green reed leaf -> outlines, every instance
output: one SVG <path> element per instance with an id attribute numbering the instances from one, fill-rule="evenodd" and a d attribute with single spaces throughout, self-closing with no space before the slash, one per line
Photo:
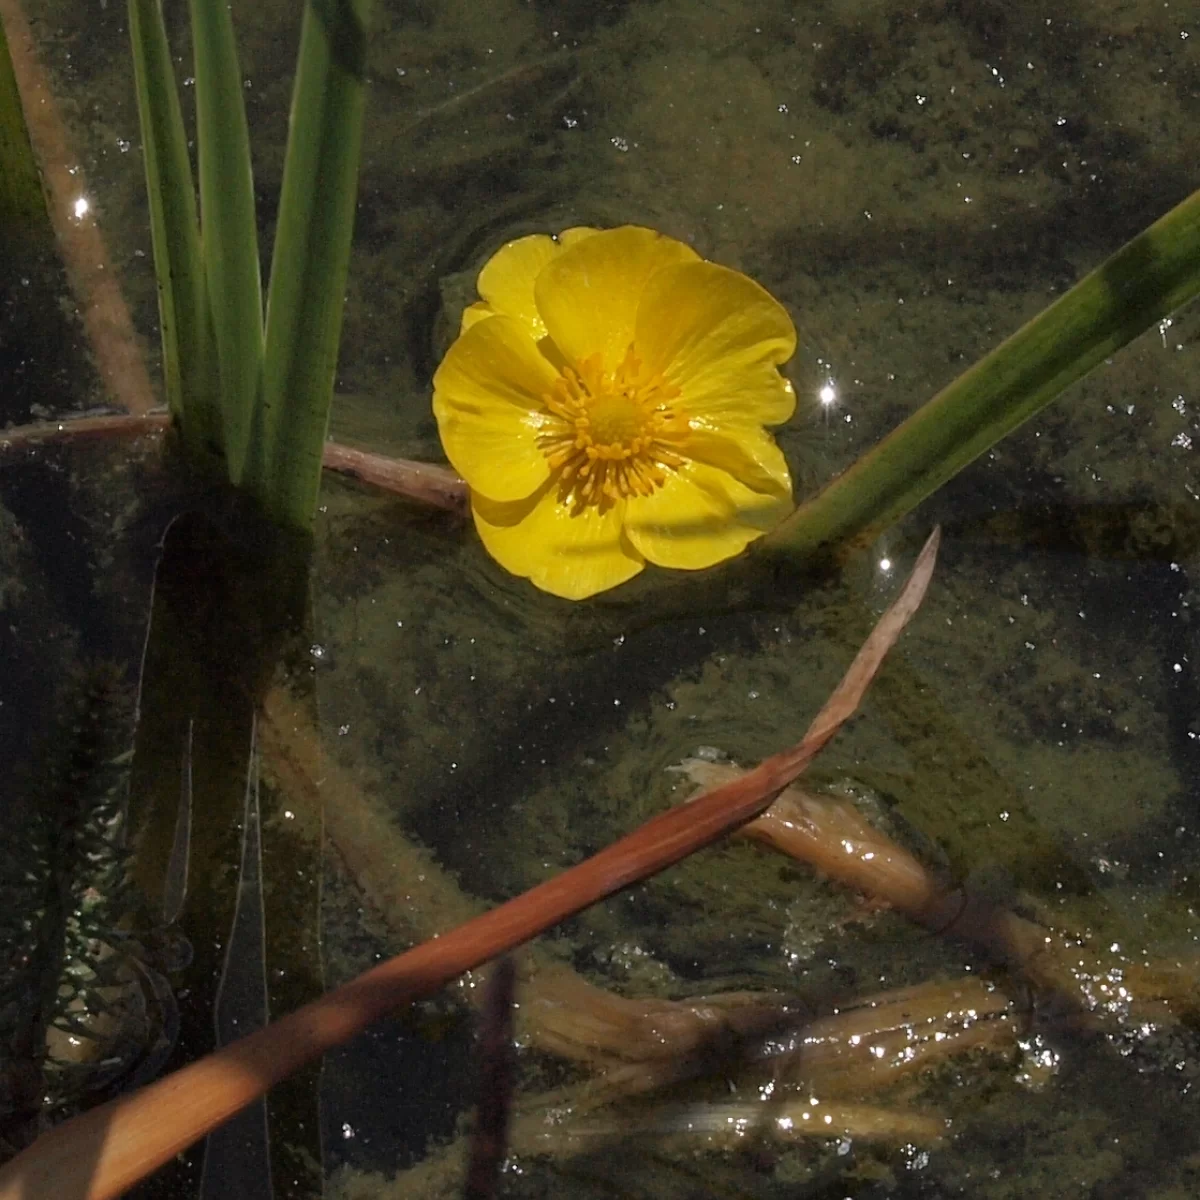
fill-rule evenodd
<path id="1" fill-rule="evenodd" d="M 247 485 L 278 521 L 308 529 L 316 508 L 322 447 L 327 432 L 340 334 L 354 213 L 363 116 L 368 0 L 308 0 L 304 14 L 267 307 L 266 352 L 262 383 L 259 439 L 247 472 Z"/>
<path id="2" fill-rule="evenodd" d="M 226 460 L 230 479 L 237 485 L 242 479 L 257 398 L 263 355 L 263 310 L 252 168 L 242 80 L 229 5 L 225 0 L 192 0 L 191 11 L 195 62 L 198 166 L 204 266 L 218 356 Z"/>
<path id="3" fill-rule="evenodd" d="M 128 8 L 136 94 L 141 129 L 157 283 L 166 396 L 172 414 L 182 429 L 185 445 L 196 458 L 220 457 L 223 452 L 215 358 L 208 312 L 194 182 L 171 57 L 158 0 L 129 0 Z"/>
<path id="4" fill-rule="evenodd" d="M 859 545 L 871 540 L 1010 432 L 1047 405 L 1106 358 L 1200 293 L 1200 195 L 1198 191 L 1144 231 L 1059 299 L 949 385 L 763 539 L 764 552 L 806 558 L 848 541 Z"/>

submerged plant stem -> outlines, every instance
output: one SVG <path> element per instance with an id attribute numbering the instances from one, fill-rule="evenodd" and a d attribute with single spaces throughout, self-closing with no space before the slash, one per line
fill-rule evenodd
<path id="1" fill-rule="evenodd" d="M 382 490 L 466 516 L 469 512 L 469 494 L 466 484 L 452 469 L 436 464 L 396 458 L 359 450 L 334 442 L 326 442 L 323 447 L 322 466 L 326 470 L 348 475 Z"/>
<path id="2" fill-rule="evenodd" d="M 96 220 L 88 205 L 89 191 L 78 156 L 71 151 L 69 138 L 46 73 L 38 61 L 33 36 L 19 0 L 0 0 L 0 19 L 4 24 L 30 140 L 40 165 L 49 200 L 49 209 L 63 261 L 80 309 L 83 324 L 100 376 L 116 403 L 131 414 L 140 415 L 150 412 L 156 401 L 137 334 Z"/>
<path id="3" fill-rule="evenodd" d="M 640 1135 L 676 1140 L 687 1153 L 753 1145 L 753 1137 L 785 1142 L 797 1138 L 850 1136 L 885 1142 L 932 1145 L 951 1129 L 943 1118 L 915 1110 L 906 1091 L 893 1109 L 862 1100 L 967 1053 L 1013 1056 L 1028 1015 L 998 988 L 972 975 L 867 996 L 825 1016 L 790 1023 L 768 1039 L 773 1054 L 755 1059 L 753 1042 L 739 1059 L 712 1054 L 724 1035 L 719 1029 L 707 1046 L 672 1060 L 665 1052 L 658 1060 L 616 1066 L 597 1077 L 522 1098 L 514 1115 L 510 1148 L 514 1155 L 595 1155 Z M 371 1178 L 371 1200 L 397 1200 L 408 1196 L 449 1194 L 464 1170 L 468 1139 L 460 1136 L 389 1181 Z M 704 1074 L 716 1074 L 723 1094 L 731 1081 L 743 1082 L 758 1066 L 754 1079 L 773 1081 L 763 1100 L 699 1101 L 689 1104 L 648 1104 L 649 1093 Z M 764 1095 L 755 1087 L 738 1087 L 738 1095 Z"/>
<path id="4" fill-rule="evenodd" d="M 350 476 L 386 492 L 464 515 L 468 509 L 468 493 L 465 483 L 450 469 L 437 464 L 394 458 L 360 450 L 334 442 L 326 442 L 323 447 L 322 465 L 325 470 Z M 79 417 L 0 430 L 0 453 L 46 443 L 88 438 L 135 436 L 159 436 L 171 426 L 171 416 L 160 410 L 140 415 L 125 414 Z"/>
<path id="5" fill-rule="evenodd" d="M 898 911 L 934 933 L 971 942 L 999 962 L 1017 971 L 1034 988 L 1065 1002 L 1074 1019 L 1087 1026 L 1109 1029 L 1139 1021 L 1172 1023 L 1197 1014 L 1200 965 L 1194 958 L 1182 961 L 1141 961 L 1115 952 L 1096 952 L 1084 939 L 1031 921 L 966 890 L 946 886 L 900 845 L 869 823 L 849 800 L 814 794 L 795 784 L 784 791 L 765 814 L 743 827 L 740 833 L 819 870 L 828 877 Z M 737 778 L 736 767 L 689 759 L 682 768 L 697 783 L 707 788 Z"/>
<path id="6" fill-rule="evenodd" d="M 72 417 L 63 420 L 26 425 L 0 430 L 0 453 L 48 443 L 82 439 L 147 435 L 158 436 L 170 426 L 171 418 L 165 411 L 159 410 L 137 415 L 124 414 Z"/>

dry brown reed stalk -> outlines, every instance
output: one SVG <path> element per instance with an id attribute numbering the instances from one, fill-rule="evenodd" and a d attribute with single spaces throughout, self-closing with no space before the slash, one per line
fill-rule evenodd
<path id="1" fill-rule="evenodd" d="M 469 493 L 466 483 L 450 468 L 434 464 L 394 458 L 359 450 L 336 443 L 328 442 L 324 445 L 322 462 L 325 469 L 353 477 L 382 490 L 466 516 L 469 511 Z"/>
<path id="2" fill-rule="evenodd" d="M 640 1107 L 631 1113 L 611 1112 L 580 1118 L 538 1105 L 554 1101 L 550 1096 L 534 1098 L 512 1123 L 508 1153 L 514 1158 L 545 1156 L 563 1159 L 582 1153 L 594 1155 L 609 1150 L 628 1155 L 631 1140 L 641 1137 L 653 1138 L 656 1151 L 671 1146 L 690 1156 L 698 1152 L 745 1149 L 765 1141 L 777 1143 L 809 1138 L 848 1138 L 902 1145 L 932 1146 L 949 1134 L 950 1122 L 934 1114 L 887 1109 L 868 1104 L 808 1096 L 792 1096 L 775 1103 L 733 1101 Z M 465 1137 L 431 1149 L 421 1161 L 392 1178 L 342 1168 L 331 1180 L 330 1200 L 409 1200 L 413 1197 L 457 1196 L 466 1167 L 468 1148 Z"/>
<path id="3" fill-rule="evenodd" d="M 324 811 L 326 836 L 361 892 L 394 931 L 417 942 L 430 938 L 479 914 L 483 906 L 468 896 L 427 850 L 411 841 L 376 807 L 350 772 L 323 755 L 319 736 L 306 709 L 285 688 L 273 688 L 264 696 L 258 725 L 264 768 L 284 795 L 309 798 L 297 811 Z M 519 951 L 516 959 L 522 988 L 516 1028 L 523 1044 L 540 1051 L 592 1065 L 686 1054 L 719 1029 L 729 1034 L 746 1033 L 749 1021 L 794 1023 L 794 1008 L 784 999 L 742 993 L 693 1002 L 626 998 L 594 985 L 561 961 L 548 957 L 534 944 Z M 478 972 L 468 972 L 458 980 L 464 1000 L 474 1004 L 484 992 Z"/>
<path id="4" fill-rule="evenodd" d="M 923 983 L 855 1000 L 796 1029 L 788 1042 L 772 1043 L 763 1056 L 773 1078 L 795 1085 L 804 1085 L 823 1095 L 851 1096 L 874 1092 L 924 1072 L 935 1065 L 970 1052 L 1013 1053 L 1030 1017 L 1029 1004 L 1016 1002 L 994 983 L 969 974 L 949 980 Z"/>
<path id="5" fill-rule="evenodd" d="M 275 687 L 262 701 L 259 727 L 265 765 L 287 795 L 311 794 L 311 811 L 325 810 L 327 835 L 365 896 L 377 907 L 393 929 L 410 932 L 417 939 L 429 938 L 476 915 L 480 906 L 468 898 L 426 850 L 407 839 L 377 811 L 350 774 L 322 755 L 319 735 L 304 707 L 285 689 Z M 568 967 L 539 955 L 535 948 L 518 956 L 523 993 L 518 1025 L 522 1039 L 539 1050 L 583 1062 L 637 1061 L 685 1056 L 721 1029 L 731 1035 L 744 1035 L 754 1023 L 795 1021 L 795 1007 L 780 997 L 740 993 L 698 1002 L 628 999 L 591 984 Z M 866 654 L 867 646 L 856 660 L 860 681 L 873 675 L 883 655 Z M 465 993 L 470 999 L 482 994 L 473 975 L 467 972 Z M 932 538 L 919 565 L 931 566 L 937 543 Z M 827 851 L 830 856 L 840 853 L 840 833 L 834 830 Z M 831 731 L 826 706 L 813 728 Z M 731 767 L 727 778 L 741 775 Z"/>
<path id="6" fill-rule="evenodd" d="M 511 1147 L 513 1154 L 566 1154 L 597 1151 L 605 1141 L 627 1146 L 631 1138 L 654 1137 L 657 1146 L 673 1138 L 683 1141 L 692 1154 L 700 1147 L 711 1150 L 734 1149 L 752 1139 L 767 1137 L 776 1140 L 847 1138 L 929 1146 L 941 1140 L 948 1132 L 949 1122 L 942 1117 L 808 1095 L 789 1097 L 773 1104 L 756 1101 L 701 1102 L 690 1105 L 665 1105 L 639 1109 L 632 1118 L 615 1114 L 591 1117 L 552 1127 L 536 1113 L 524 1113 L 513 1123 Z"/>
<path id="7" fill-rule="evenodd" d="M 999 989 L 974 975 L 863 997 L 824 1016 L 792 1023 L 765 1038 L 731 1046 L 721 1030 L 712 1030 L 714 1044 L 686 1055 L 615 1065 L 594 1078 L 521 1099 L 514 1115 L 509 1149 L 515 1155 L 547 1155 L 560 1158 L 600 1151 L 607 1142 L 624 1144 L 637 1135 L 685 1139 L 687 1150 L 729 1148 L 752 1138 L 789 1139 L 847 1137 L 901 1144 L 931 1145 L 950 1133 L 951 1121 L 913 1108 L 909 1094 L 896 1109 L 862 1102 L 863 1096 L 913 1085 L 918 1076 L 939 1065 L 972 1054 L 1014 1057 L 1029 1014 Z M 369 1194 L 376 1199 L 451 1192 L 464 1170 L 467 1140 L 460 1138 L 431 1151 L 422 1161 L 387 1182 L 373 1177 Z M 731 1080 L 741 1089 L 756 1078 L 773 1082 L 768 1099 L 653 1104 L 650 1093 L 702 1076 Z M 360 1194 L 346 1179 L 340 1195 Z"/>
<path id="8" fill-rule="evenodd" d="M 860 1098 L 924 1072 L 943 1061 L 971 1052 L 1012 1054 L 1029 1013 L 995 985 L 971 975 L 855 999 L 824 1015 L 797 1020 L 795 1008 L 780 1007 L 774 1027 L 764 1018 L 756 1028 L 744 1022 L 742 1039 L 731 1039 L 728 1029 L 712 1028 L 709 1043 L 697 1042 L 677 1054 L 612 1065 L 593 1080 L 521 1102 L 521 1109 L 555 1111 L 564 1119 L 709 1074 L 735 1080 L 764 1075 L 787 1088 L 825 1096 Z M 758 997 L 757 1008 L 766 1019 L 766 998 Z"/>
<path id="9" fill-rule="evenodd" d="M 898 911 L 935 933 L 971 942 L 998 962 L 1015 970 L 1033 987 L 1067 1004 L 1081 1023 L 1094 1026 L 1117 1022 L 1173 1021 L 1200 1011 L 1200 965 L 1196 962 L 1154 962 L 1137 959 L 1113 950 L 1095 951 L 1083 937 L 1041 926 L 962 888 L 948 887 L 908 852 L 870 823 L 848 799 L 815 794 L 798 784 L 781 793 L 772 808 L 739 831 L 740 835 L 757 840 Z M 697 784 L 708 788 L 738 777 L 738 767 L 690 759 L 681 768 Z"/>
<path id="10" fill-rule="evenodd" d="M 625 998 L 592 984 L 563 963 L 545 957 L 534 944 L 521 955 L 520 1037 L 524 1043 L 541 1051 L 590 1065 L 604 1074 L 564 1092 L 523 1102 L 521 1110 L 585 1112 L 701 1074 L 712 1067 L 714 1046 L 748 1045 L 772 1033 L 778 1046 L 793 1046 L 812 1015 L 794 998 L 754 993 L 734 993 L 683 1001 Z M 267 694 L 259 727 L 265 763 L 286 795 L 320 786 L 325 801 L 326 831 L 352 875 L 394 928 L 427 936 L 467 918 L 478 909 L 425 850 L 412 844 L 375 810 L 343 768 L 322 758 L 318 738 L 304 710 L 281 688 Z M 1001 999 L 977 980 L 967 979 L 956 985 L 934 985 L 900 996 L 896 1008 L 868 998 L 814 1023 L 805 1066 L 818 1090 L 827 1089 L 836 1075 L 843 1087 L 867 1092 L 898 1061 L 865 1057 L 874 1037 L 894 1036 L 901 1003 L 911 1016 L 911 1028 L 901 1038 L 911 1052 L 904 1060 L 915 1071 L 971 1047 L 1010 1052 L 1015 1042 L 1012 1027 L 990 1017 Z M 471 1000 L 482 993 L 475 978 L 463 993 Z M 908 1127 L 898 1118 L 894 1133 L 902 1141 Z M 544 1135 L 524 1144 L 548 1150 Z M 574 1143 L 565 1134 L 561 1152 L 569 1153 Z M 526 1115 L 524 1129 L 536 1120 Z M 525 1136 L 518 1132 L 515 1150 Z"/>
<path id="11" fill-rule="evenodd" d="M 687 1000 L 623 997 L 592 984 L 561 963 L 545 963 L 522 993 L 523 1032 L 529 1044 L 542 1051 L 604 1069 L 615 1069 L 619 1063 L 675 1063 L 693 1056 L 703 1057 L 715 1044 L 734 1045 L 782 1031 L 790 1031 L 811 1015 L 809 1006 L 797 998 L 772 993 L 734 992 Z"/>
<path id="12" fill-rule="evenodd" d="M 88 197 L 88 189 L 80 161 L 73 151 L 46 73 L 39 62 L 31 31 L 19 0 L 0 0 L 0 18 L 4 25 L 30 140 L 42 173 L 52 223 L 100 377 L 116 405 L 135 416 L 150 412 L 156 401 L 142 349 Z"/>
<path id="13" fill-rule="evenodd" d="M 476 1112 L 470 1158 L 463 1194 L 464 1200 L 494 1200 L 507 1148 L 515 1079 L 515 1057 L 513 1043 L 513 1014 L 516 974 L 511 958 L 505 957 L 496 964 L 485 990 L 477 1042 L 478 1075 Z"/>
<path id="14" fill-rule="evenodd" d="M 940 535 L 936 529 L 922 550 L 910 576 L 797 746 L 768 759 L 743 777 L 657 815 L 634 832 L 576 866 L 439 937 L 378 966 L 345 985 L 269 1025 L 133 1093 L 120 1096 L 49 1131 L 0 1170 L 0 1200 L 59 1195 L 98 1200 L 116 1197 L 283 1079 L 401 1005 L 431 994 L 458 976 L 510 950 L 579 911 L 681 860 L 759 815 L 782 789 L 796 778 L 856 708 L 887 653 L 921 603 L 931 577 Z"/>
<path id="15" fill-rule="evenodd" d="M 581 1117 L 566 1116 L 559 1110 L 531 1106 L 513 1119 L 508 1152 L 515 1157 L 546 1156 L 562 1159 L 583 1153 L 598 1154 L 608 1147 L 627 1154 L 634 1139 L 651 1138 L 657 1150 L 675 1148 L 688 1153 L 739 1149 L 766 1139 L 773 1143 L 844 1138 L 897 1145 L 932 1146 L 948 1135 L 951 1123 L 942 1116 L 826 1097 L 791 1095 L 772 1103 L 755 1100 L 640 1105 L 628 1112 L 612 1111 Z M 460 1140 L 434 1150 L 424 1160 L 387 1183 L 376 1182 L 369 1192 L 374 1200 L 421 1195 L 454 1194 L 464 1168 L 466 1146 Z M 547 1110 L 555 1116 L 548 1122 Z"/>
<path id="16" fill-rule="evenodd" d="M 849 800 L 816 795 L 801 786 L 794 786 L 781 795 L 770 811 L 741 831 L 894 908 L 933 932 L 975 944 L 997 962 L 1015 970 L 1034 988 L 1068 1007 L 1059 1017 L 1094 1027 L 1126 1022 L 1175 1021 L 1200 1007 L 1200 977 L 1196 963 L 1151 962 L 1130 957 L 1114 949 L 1094 950 L 1085 937 L 1040 925 L 963 888 L 947 887 L 912 856 L 866 820 Z M 709 787 L 716 776 L 701 772 Z"/>
<path id="17" fill-rule="evenodd" d="M 163 409 L 138 415 L 126 414 L 70 417 L 63 420 L 24 425 L 0 430 L 0 452 L 17 450 L 49 443 L 82 439 L 114 437 L 159 436 L 170 426 L 170 415 Z"/>

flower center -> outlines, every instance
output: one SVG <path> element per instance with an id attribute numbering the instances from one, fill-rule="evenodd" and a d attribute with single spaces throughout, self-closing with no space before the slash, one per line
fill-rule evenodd
<path id="1" fill-rule="evenodd" d="M 544 401 L 550 417 L 539 434 L 539 443 L 552 469 L 559 472 L 559 501 L 571 504 L 575 515 L 589 505 L 605 509 L 621 498 L 649 495 L 665 482 L 667 469 L 679 466 L 684 460 L 670 446 L 686 429 L 686 423 L 672 406 L 680 390 L 666 383 L 660 374 L 645 374 L 631 344 L 614 372 L 605 372 L 600 354 L 588 356 L 574 369 L 565 366 Z"/>

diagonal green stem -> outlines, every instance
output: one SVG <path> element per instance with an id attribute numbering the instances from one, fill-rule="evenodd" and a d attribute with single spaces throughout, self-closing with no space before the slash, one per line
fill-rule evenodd
<path id="1" fill-rule="evenodd" d="M 1200 194 L 1196 192 L 1131 241 L 1096 270 L 949 385 L 763 539 L 762 550 L 792 559 L 810 557 L 849 541 L 860 544 L 873 539 L 1012 430 L 1054 400 L 1061 392 L 1121 347 L 1200 293 Z"/>

